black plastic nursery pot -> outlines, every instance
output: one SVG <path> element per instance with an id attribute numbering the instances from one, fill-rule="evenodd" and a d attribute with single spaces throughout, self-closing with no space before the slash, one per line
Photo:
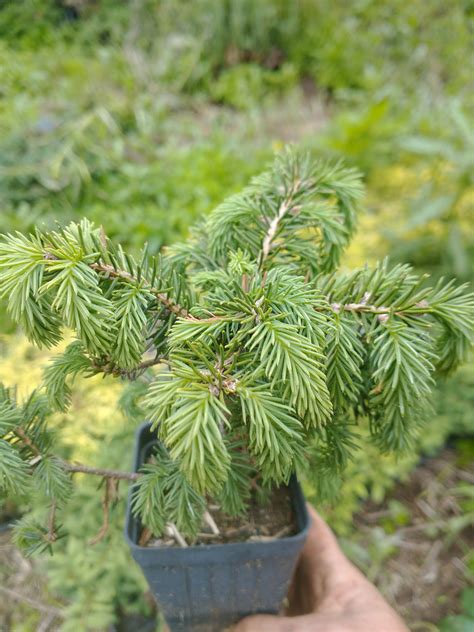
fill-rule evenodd
<path id="1" fill-rule="evenodd" d="M 294 476 L 288 485 L 298 532 L 294 535 L 266 542 L 245 542 L 192 546 L 185 548 L 144 547 L 138 544 L 141 526 L 131 511 L 131 489 L 128 501 L 125 536 L 135 560 L 140 566 L 172 632 L 221 632 L 247 615 L 259 613 L 278 614 L 285 597 L 297 559 L 306 539 L 310 521 L 302 491 L 298 482 Z M 134 471 L 139 470 L 157 437 L 150 432 L 150 424 L 146 423 L 138 429 L 134 457 Z"/>

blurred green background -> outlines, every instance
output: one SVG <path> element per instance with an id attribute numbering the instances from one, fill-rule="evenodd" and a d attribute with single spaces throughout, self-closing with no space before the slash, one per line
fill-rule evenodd
<path id="1" fill-rule="evenodd" d="M 367 185 L 366 212 L 344 265 L 356 265 L 385 256 L 412 263 L 418 270 L 472 282 L 474 253 L 474 209 L 473 52 L 474 4 L 473 0 L 210 0 L 3 0 L 0 4 L 0 231 L 31 230 L 33 226 L 89 217 L 133 251 L 148 242 L 152 252 L 186 234 L 191 222 L 244 184 L 287 142 L 302 144 L 319 156 L 341 157 L 362 170 Z M 102 517 L 96 481 L 79 480 L 75 496 L 62 519 L 71 537 L 59 543 L 55 557 L 42 559 L 29 566 L 28 585 L 17 579 L 22 567 L 5 539 L 6 562 L 0 562 L 0 581 L 6 591 L 30 596 L 25 600 L 11 594 L 10 607 L 0 611 L 0 629 L 29 632 L 35 630 L 122 630 L 124 617 L 152 612 L 145 585 L 122 541 L 123 502 L 115 506 L 109 539 L 92 547 L 86 543 L 99 529 Z M 471 458 L 474 369 L 471 364 L 438 389 L 437 413 L 420 439 L 419 452 L 397 460 L 362 450 L 353 462 L 337 503 L 324 509 L 333 526 L 353 544 L 358 541 L 353 518 L 363 502 L 382 503 L 397 480 L 409 480 L 421 453 L 433 454 L 452 436 L 458 437 L 453 463 Z M 67 456 L 110 467 L 128 464 L 135 420 L 125 417 L 120 408 L 121 385 L 113 381 L 91 380 L 79 383 L 71 415 L 55 417 Z M 1 310 L 0 381 L 17 385 L 23 395 L 38 384 L 47 355 L 31 348 Z M 361 542 L 370 555 L 353 554 L 368 570 L 394 552 L 390 533 L 403 522 L 399 499 L 387 509 L 391 522 L 383 524 L 376 543 Z M 14 505 L 3 503 L 2 522 L 19 513 L 42 511 L 43 507 L 26 507 L 20 498 Z M 466 613 L 440 623 L 440 630 L 454 630 L 470 617 Z M 460 514 L 472 518 L 472 495 L 460 503 Z M 459 590 L 443 613 L 459 612 Z M 440 537 L 444 546 L 453 533 L 451 525 Z M 418 614 L 408 611 L 403 613 L 418 626 Z M 474 569 L 472 556 L 465 564 L 468 572 Z"/>

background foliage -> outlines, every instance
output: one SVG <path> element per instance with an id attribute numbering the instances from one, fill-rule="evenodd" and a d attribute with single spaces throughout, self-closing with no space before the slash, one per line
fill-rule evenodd
<path id="1" fill-rule="evenodd" d="M 294 0 L 226 0 L 222 2 L 173 0 L 93 1 L 26 0 L 3 2 L 0 9 L 0 231 L 27 230 L 40 221 L 49 226 L 85 216 L 107 227 L 107 233 L 136 250 L 147 240 L 152 252 L 186 234 L 190 221 L 242 186 L 285 141 L 296 141 L 327 156 L 343 156 L 366 174 L 368 210 L 351 251 L 349 264 L 359 264 L 390 252 L 391 260 L 407 260 L 423 271 L 469 281 L 474 257 L 473 206 L 472 58 L 469 54 L 474 18 L 474 4 L 469 0 L 406 3 L 400 0 Z M 108 542 L 85 548 L 82 543 L 100 529 L 101 516 L 93 481 L 78 482 L 74 503 L 64 521 L 73 537 L 59 543 L 56 556 L 43 560 L 53 591 L 68 602 L 64 629 L 103 629 L 116 620 L 120 610 L 146 609 L 143 579 L 130 563 L 121 540 L 123 503 L 116 506 L 111 536 L 115 553 L 109 557 Z M 134 424 L 125 419 L 118 406 L 118 384 L 86 381 L 74 397 L 72 422 L 56 416 L 67 455 L 110 467 L 128 462 Z M 366 452 L 357 454 L 337 505 L 327 510 L 339 532 L 350 533 L 351 517 L 362 498 L 381 498 L 396 478 L 405 476 L 419 459 L 415 454 L 397 462 L 391 457 L 369 457 Z M 473 367 L 467 367 L 440 390 L 438 412 L 419 448 L 433 452 L 451 432 L 471 433 Z M 27 345 L 2 312 L 1 379 L 26 393 L 39 381 L 40 367 L 48 359 Z M 18 499 L 19 512 L 42 510 L 24 507 Z"/>

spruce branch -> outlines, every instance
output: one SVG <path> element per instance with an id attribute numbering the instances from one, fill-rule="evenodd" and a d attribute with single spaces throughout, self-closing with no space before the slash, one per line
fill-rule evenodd
<path id="1" fill-rule="evenodd" d="M 362 369 L 367 354 L 357 329 L 357 323 L 350 318 L 338 312 L 332 320 L 332 326 L 328 331 L 326 343 L 326 371 L 328 387 L 335 412 L 339 417 L 343 413 L 349 414 L 350 408 L 357 405 L 363 385 Z"/>
<path id="2" fill-rule="evenodd" d="M 62 469 L 72 473 L 84 473 L 112 479 L 135 481 L 139 478 L 140 473 L 126 472 L 89 466 L 76 462 L 72 463 L 58 457 L 54 457 Z M 41 450 L 21 427 L 16 427 L 13 431 L 36 457 L 35 464 L 39 462 L 38 458 L 42 461 L 45 456 Z"/>
<path id="3" fill-rule="evenodd" d="M 168 472 L 168 468 L 156 463 L 147 463 L 141 467 L 141 476 L 133 490 L 132 497 L 132 510 L 135 515 L 140 518 L 143 525 L 148 528 L 154 533 L 163 533 L 167 522 L 167 518 L 165 514 L 165 485 Z"/>
<path id="4" fill-rule="evenodd" d="M 194 382 L 182 389 L 171 410 L 171 414 L 160 425 L 160 435 L 169 449 L 171 458 L 179 462 L 180 467 L 192 486 L 200 493 L 217 492 L 226 479 L 230 460 L 223 438 L 223 430 L 229 423 L 230 413 L 226 405 L 208 386 Z"/>
<path id="5" fill-rule="evenodd" d="M 90 375 L 94 373 L 96 366 L 90 359 L 87 354 L 85 346 L 81 341 L 75 340 L 67 346 L 66 350 L 61 355 L 55 356 L 44 372 L 44 383 L 49 402 L 52 407 L 63 412 L 67 410 L 71 402 L 72 390 L 69 382 L 74 380 L 79 374 Z"/>
<path id="6" fill-rule="evenodd" d="M 61 460 L 62 467 L 67 471 L 73 473 L 83 473 L 111 479 L 122 480 L 135 481 L 140 478 L 140 474 L 133 472 L 127 472 L 97 467 L 89 466 L 80 463 Z"/>
<path id="7" fill-rule="evenodd" d="M 275 217 L 271 221 L 267 231 L 263 239 L 262 248 L 259 259 L 259 265 L 263 266 L 273 246 L 273 242 L 277 233 L 280 223 L 287 213 L 297 211 L 297 207 L 291 206 L 295 195 L 302 185 L 301 180 L 297 179 L 292 183 L 291 187 L 286 196 L 281 202 Z"/>
<path id="8" fill-rule="evenodd" d="M 13 533 L 13 540 L 16 545 L 23 550 L 26 556 L 30 556 L 36 553 L 42 553 L 46 551 L 52 552 L 52 544 L 65 534 L 59 528 L 53 527 L 54 538 L 50 534 L 50 525 L 45 526 L 27 518 L 22 518 L 15 526 Z M 51 510 L 48 518 L 51 519 Z"/>
<path id="9" fill-rule="evenodd" d="M 189 538 L 195 538 L 203 520 L 206 520 L 206 502 L 203 496 L 198 493 L 188 481 L 186 477 L 180 470 L 176 463 L 173 464 L 169 463 L 169 474 L 164 487 L 165 499 L 165 511 L 169 522 L 173 523 L 179 531 L 185 533 Z"/>
<path id="10" fill-rule="evenodd" d="M 323 366 L 323 357 L 322 350 L 301 335 L 298 326 L 283 322 L 279 319 L 268 318 L 260 323 L 251 331 L 248 346 L 250 352 L 256 353 L 268 379 L 275 389 L 277 383 L 285 384 L 283 391 L 284 398 L 294 407 L 298 414 L 309 426 L 324 423 L 329 419 L 332 411 L 332 405 L 330 401 Z"/>
<path id="11" fill-rule="evenodd" d="M 227 448 L 231 458 L 231 466 L 229 470 L 229 475 L 220 492 L 218 498 L 223 510 L 230 515 L 241 515 L 245 512 L 250 496 L 250 491 L 252 483 L 252 476 L 255 472 L 245 441 L 240 438 L 236 438 L 232 437 L 229 441 Z"/>
<path id="12" fill-rule="evenodd" d="M 136 259 L 86 220 L 54 231 L 37 231 L 32 235 L 6 235 L 0 245 L 0 295 L 7 299 L 9 312 L 36 345 L 52 347 L 60 341 L 64 327 L 73 327 L 77 339 L 46 367 L 44 383 L 47 398 L 37 393 L 20 405 L 12 393 L 0 388 L 0 484 L 9 492 L 36 489 L 59 505 L 67 500 L 72 473 L 92 474 L 104 479 L 103 524 L 98 536 L 105 533 L 114 486 L 122 479 L 133 483 L 133 512 L 145 527 L 146 537 L 168 533 L 183 545 L 192 542 L 206 518 L 206 498 L 216 499 L 227 514 L 244 513 L 255 479 L 282 484 L 310 458 L 323 486 L 333 490 L 358 443 L 354 427 L 362 417 L 368 418 L 371 438 L 383 449 L 407 449 L 428 408 L 435 377 L 453 371 L 465 358 L 472 344 L 474 297 L 465 287 L 441 280 L 431 287 L 426 276 L 417 276 L 409 266 L 383 263 L 346 273 L 336 269 L 355 230 L 362 191 L 360 174 L 337 163 L 314 162 L 308 154 L 290 150 L 282 152 L 266 172 L 253 179 L 243 192 L 227 199 L 191 232 L 190 240 L 150 258 L 146 246 Z M 136 381 L 122 398 L 129 415 L 147 415 L 161 445 L 137 474 L 66 462 L 53 455 L 54 440 L 46 425 L 50 408 L 65 410 L 70 403 L 74 378 L 100 373 Z M 20 537 L 30 550 L 42 550 L 47 543 L 48 528 L 25 522 Z"/>
<path id="13" fill-rule="evenodd" d="M 433 378 L 435 355 L 430 337 L 420 330 L 412 331 L 406 324 L 389 320 L 374 341 L 370 356 L 370 362 L 373 368 L 372 377 L 373 387 L 369 395 L 369 416 L 374 436 L 382 448 L 402 451 L 409 446 L 417 422 L 431 411 L 428 398 L 434 383 Z"/>
<path id="14" fill-rule="evenodd" d="M 158 356 L 157 357 L 142 361 L 135 369 L 135 370 L 140 372 L 164 362 L 166 363 L 168 359 Z"/>
<path id="15" fill-rule="evenodd" d="M 30 486 L 28 465 L 23 461 L 13 446 L 3 439 L 0 439 L 0 489 L 5 492 L 20 495 L 24 494 L 28 491 Z"/>
<path id="16" fill-rule="evenodd" d="M 116 278 L 130 282 L 134 284 L 140 284 L 143 280 L 124 270 L 117 270 L 111 265 L 98 262 L 90 264 L 90 268 L 96 271 L 96 272 L 104 274 L 106 278 Z M 148 284 L 147 285 L 147 289 L 169 312 L 182 317 L 186 317 L 188 313 L 186 309 L 168 297 L 162 292 Z"/>
<path id="17" fill-rule="evenodd" d="M 243 192 L 228 199 L 213 212 L 203 227 L 194 234 L 194 252 L 205 250 L 222 265 L 228 262 L 230 254 L 240 248 L 254 259 L 267 267 L 276 263 L 295 266 L 303 274 L 310 272 L 311 276 L 334 269 L 355 228 L 358 206 L 362 191 L 359 174 L 353 170 L 344 168 L 341 164 L 314 163 L 308 154 L 287 150 L 278 155 L 270 170 L 252 180 Z M 191 255 L 189 262 L 200 261 Z"/>
<path id="18" fill-rule="evenodd" d="M 248 386 L 240 385 L 238 391 L 241 407 L 243 421 L 249 433 L 249 449 L 256 459 L 264 480 L 288 481 L 296 463 L 301 458 L 304 451 L 303 446 L 303 425 L 288 407 L 283 400 L 270 394 L 265 384 L 258 386 Z"/>
<path id="19" fill-rule="evenodd" d="M 30 464 L 33 466 L 33 479 L 37 487 L 46 497 L 51 499 L 58 503 L 64 504 L 72 493 L 72 487 L 70 478 L 61 459 L 51 454 L 46 453 L 39 457 Z"/>
<path id="20" fill-rule="evenodd" d="M 42 452 L 38 447 L 28 436 L 24 430 L 20 427 L 16 427 L 13 431 L 36 456 L 42 458 Z"/>

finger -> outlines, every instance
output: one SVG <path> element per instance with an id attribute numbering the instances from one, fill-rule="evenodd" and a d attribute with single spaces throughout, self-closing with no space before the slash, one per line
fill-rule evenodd
<path id="1" fill-rule="evenodd" d="M 288 630 L 282 618 L 269 615 L 257 615 L 253 616 L 247 617 L 239 622 L 232 630 L 232 632 L 287 632 Z"/>
<path id="2" fill-rule="evenodd" d="M 327 626 L 324 619 L 319 620 L 318 615 L 309 615 L 297 617 L 278 617 L 270 615 L 258 615 L 245 618 L 236 625 L 232 632 L 331 632 Z"/>
<path id="3" fill-rule="evenodd" d="M 347 558 L 340 548 L 335 535 L 326 523 L 312 507 L 308 506 L 312 522 L 307 544 L 303 549 L 302 564 L 307 566 L 306 575 L 306 582 L 309 576 L 314 598 L 314 606 L 313 611 L 321 615 L 326 614 L 354 613 L 360 610 L 379 611 L 390 620 L 398 622 L 402 629 L 406 629 L 397 615 L 385 600 L 377 589 Z M 304 584 L 299 584 L 304 592 Z"/>
<path id="4" fill-rule="evenodd" d="M 317 611 L 320 606 L 330 594 L 345 594 L 348 585 L 359 584 L 364 578 L 344 555 L 339 546 L 336 537 L 325 522 L 309 504 L 308 509 L 311 519 L 311 524 L 306 542 L 301 554 L 289 594 L 290 606 L 288 613 L 292 615 L 305 614 Z"/>
<path id="5" fill-rule="evenodd" d="M 327 569 L 331 571 L 336 570 L 342 565 L 342 572 L 346 572 L 350 567 L 351 571 L 354 567 L 341 550 L 335 535 L 327 524 L 315 510 L 312 506 L 307 505 L 309 514 L 311 519 L 311 525 L 305 545 L 302 551 L 302 557 L 307 562 L 309 566 L 315 569 Z"/>

